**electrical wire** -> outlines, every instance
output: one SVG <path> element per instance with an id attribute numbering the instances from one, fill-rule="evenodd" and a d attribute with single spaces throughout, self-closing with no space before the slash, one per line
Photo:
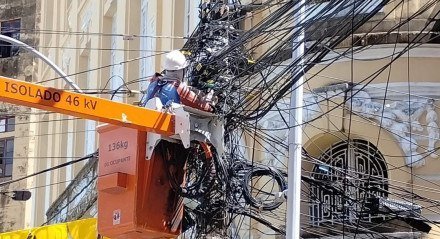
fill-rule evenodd
<path id="1" fill-rule="evenodd" d="M 280 101 L 294 90 L 292 86 L 298 77 L 307 74 L 313 74 L 304 84 L 309 83 L 325 69 L 342 58 L 349 58 L 351 62 L 351 78 L 349 82 L 354 85 L 354 70 L 353 66 L 354 54 L 367 50 L 370 46 L 355 47 L 365 38 L 398 7 L 403 7 L 404 1 L 381 1 L 373 7 L 366 1 L 337 0 L 323 5 L 308 5 L 305 15 L 308 20 L 300 26 L 291 27 L 291 23 L 295 21 L 292 12 L 301 7 L 294 1 L 268 1 L 267 5 L 263 4 L 261 12 L 266 11 L 271 7 L 277 8 L 247 31 L 241 31 L 231 27 L 245 18 L 234 11 L 213 21 L 203 22 L 188 40 L 184 48 L 191 51 L 193 61 L 201 64 L 210 72 L 209 76 L 194 74 L 198 80 L 212 77 L 216 81 L 222 76 L 227 76 L 224 100 L 229 107 L 222 107 L 218 112 L 227 122 L 225 139 L 228 149 L 227 158 L 214 160 L 218 174 L 210 193 L 204 200 L 195 200 L 201 206 L 191 212 L 208 221 L 196 221 L 196 227 L 201 227 L 200 231 L 205 233 L 214 230 L 213 225 L 234 225 L 238 222 L 237 234 L 244 227 L 258 231 L 263 235 L 268 232 L 254 227 L 244 219 L 248 218 L 268 228 L 276 234 L 284 234 L 283 223 L 284 209 L 278 208 L 262 212 L 255 208 L 260 203 L 248 193 L 243 195 L 232 195 L 234 187 L 230 182 L 235 180 L 233 166 L 244 167 L 248 164 L 250 168 L 255 170 L 264 166 L 256 162 L 245 162 L 250 159 L 242 149 L 240 141 L 245 137 L 250 137 L 254 144 L 248 148 L 253 151 L 252 156 L 259 150 L 270 153 L 276 159 L 280 171 L 288 166 L 276 156 L 283 156 L 286 144 L 281 136 L 272 136 L 278 131 L 292 128 L 282 115 L 287 109 L 277 106 Z M 326 117 L 330 124 L 336 126 L 330 119 L 334 110 L 343 109 L 350 114 L 348 134 L 348 142 L 351 136 L 351 124 L 359 119 L 351 119 L 354 112 L 345 108 L 347 104 L 352 105 L 354 97 L 367 87 L 385 71 L 391 72 L 392 64 L 411 49 L 421 44 L 420 39 L 430 33 L 426 28 L 435 20 L 434 16 L 400 52 L 396 53 L 397 40 L 389 63 L 359 82 L 365 84 L 350 91 L 341 93 L 347 96 L 341 103 L 326 111 L 319 117 Z M 355 224 L 343 218 L 336 218 L 334 224 L 342 224 L 342 229 L 321 225 L 328 232 L 312 232 L 305 225 L 313 226 L 312 222 L 305 222 L 302 231 L 323 236 L 343 235 L 350 230 L 361 233 L 365 233 L 387 238 L 372 227 L 366 227 L 361 220 L 362 210 L 353 212 L 357 217 Z M 304 40 L 308 46 L 304 56 L 305 64 L 299 68 L 298 59 L 293 59 L 291 63 L 283 66 L 282 54 L 294 50 L 289 42 L 301 33 L 294 28 L 309 28 L 309 36 Z M 392 26 L 381 38 L 385 38 L 393 32 L 399 34 L 400 28 L 412 20 L 426 12 L 438 1 L 427 2 L 411 15 Z M 270 112 L 277 112 L 286 127 L 275 130 L 268 127 L 257 127 L 258 120 L 262 120 Z M 274 185 L 270 186 L 268 191 L 261 189 L 269 186 L 268 182 L 252 181 L 252 170 L 246 174 L 246 185 L 251 185 L 250 190 L 269 197 L 273 195 Z M 381 16 L 377 24 L 363 34 L 355 34 L 356 30 L 375 15 L 386 4 L 393 5 L 391 10 Z M 340 168 L 330 165 L 331 170 L 342 171 L 345 176 L 356 172 L 359 177 L 352 179 L 367 184 L 377 177 L 368 172 L 361 179 L 359 172 L 347 167 Z M 90 89 L 92 94 L 125 94 L 131 92 L 127 85 L 144 80 L 136 79 L 122 85 L 112 92 L 105 89 Z M 365 206 L 360 198 L 351 198 L 342 190 L 332 188 L 347 202 Z M 351 35 L 351 46 L 341 53 L 335 50 L 338 45 Z M 251 59 L 252 52 L 273 43 L 256 59 Z M 327 65 L 316 74 L 307 71 L 324 61 Z M 437 207 L 438 203 L 427 198 L 419 197 L 422 200 L 433 204 L 422 207 L 427 210 Z M 387 163 L 391 170 L 400 170 L 415 178 L 414 172 L 404 170 L 399 166 L 393 166 Z M 304 153 L 304 160 L 315 164 L 323 162 Z M 211 54 L 202 48 L 223 46 L 222 50 Z M 383 117 L 381 117 L 376 142 L 377 147 L 381 134 Z M 319 103 L 332 102 L 338 95 L 322 99 Z M 317 31 L 326 22 L 334 22 L 327 25 L 328 32 Z M 360 122 L 377 126 L 373 121 L 361 117 Z M 382 106 L 387 99 L 389 77 L 388 77 Z M 102 69 L 111 66 L 103 66 L 98 68 L 76 73 L 74 75 Z M 390 188 L 407 192 L 405 188 L 390 184 Z M 366 192 L 364 198 L 370 194 L 367 188 L 357 187 L 358 190 Z M 405 200 L 405 195 L 392 192 L 394 196 Z M 414 183 L 410 186 L 412 199 L 414 203 Z M 217 36 L 227 39 L 228 43 L 223 45 Z M 304 126 L 312 126 L 314 120 L 303 122 Z M 248 196 L 248 203 L 254 207 L 245 206 L 244 195 Z M 217 3 L 206 13 L 214 14 Z M 326 58 L 329 52 L 337 53 L 334 58 Z M 264 175 L 276 172 L 263 168 Z M 305 200 L 310 200 L 310 194 L 304 190 Z M 282 148 L 271 149 L 267 145 L 278 145 Z M 318 129 L 331 134 L 330 130 L 313 126 Z M 352 186 L 343 181 L 344 189 Z M 285 67 L 281 72 L 274 72 L 281 66 Z M 435 191 L 439 188 L 423 188 L 427 190 Z M 142 59 L 135 58 L 121 64 Z M 408 92 L 410 100 L 414 92 Z M 317 175 L 314 171 L 302 170 Z M 223 69 L 216 72 L 215 67 Z M 349 15 L 340 14 L 349 11 Z M 207 218 L 204 209 L 211 218 Z M 293 72 L 293 79 L 288 77 Z M 255 187 L 261 183 L 262 188 Z M 310 218 L 314 215 L 303 215 Z M 276 79 L 270 79 L 275 74 Z M 248 65 L 249 61 L 256 62 Z M 351 147 L 349 142 L 346 147 Z M 341 140 L 347 142 L 347 138 Z M 102 36 L 106 34 L 96 34 Z"/>
<path id="2" fill-rule="evenodd" d="M 0 182 L 0 187 L 3 187 L 11 184 L 17 182 L 33 177 L 49 172 L 55 170 L 71 165 L 87 160 L 94 157 L 97 157 L 97 152 L 94 153 L 81 158 L 77 159 L 49 168 L 45 169 L 35 173 L 30 174 L 26 176 L 11 180 L 6 181 L 4 182 Z"/>

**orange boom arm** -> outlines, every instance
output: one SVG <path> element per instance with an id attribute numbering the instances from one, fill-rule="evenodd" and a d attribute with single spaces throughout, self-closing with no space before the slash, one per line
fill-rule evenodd
<path id="1" fill-rule="evenodd" d="M 77 93 L 43 86 L 3 77 L 0 77 L 0 101 L 36 108 L 53 112 L 61 113 L 78 117 L 107 123 L 115 125 L 168 135 L 174 134 L 174 116 L 170 114 L 135 106 Z"/>

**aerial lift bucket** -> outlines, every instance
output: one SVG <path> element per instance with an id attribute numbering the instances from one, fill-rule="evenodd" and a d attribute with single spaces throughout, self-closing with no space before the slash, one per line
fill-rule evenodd
<path id="1" fill-rule="evenodd" d="M 97 183 L 98 191 L 98 230 L 100 234 L 114 239 L 147 238 L 175 238 L 181 233 L 181 223 L 183 215 L 183 200 L 171 188 L 162 157 L 160 153 L 150 152 L 151 156 L 147 158 L 148 149 L 146 148 L 147 132 L 110 125 L 103 125 L 97 129 L 100 137 L 99 148 L 98 179 Z"/>

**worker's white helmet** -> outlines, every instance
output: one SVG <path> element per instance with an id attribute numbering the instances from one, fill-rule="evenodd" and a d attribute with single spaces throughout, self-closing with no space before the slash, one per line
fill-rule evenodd
<path id="1" fill-rule="evenodd" d="M 164 69 L 172 71 L 179 70 L 186 68 L 188 65 L 187 61 L 184 55 L 178 50 L 174 50 L 166 54 L 164 64 Z"/>

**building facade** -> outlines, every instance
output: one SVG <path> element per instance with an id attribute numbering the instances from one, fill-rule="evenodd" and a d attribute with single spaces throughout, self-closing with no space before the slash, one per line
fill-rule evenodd
<path id="1" fill-rule="evenodd" d="M 85 93 L 122 102 L 132 103 L 140 100 L 141 95 L 133 92 L 128 95 L 128 90 L 145 90 L 149 77 L 157 71 L 161 71 L 161 56 L 170 50 L 182 48 L 186 36 L 190 35 L 197 24 L 197 1 L 163 0 L 141 0 L 137 1 L 111 0 L 100 1 L 86 0 L 59 1 L 51 0 L 42 0 L 41 5 L 41 18 L 40 51 L 59 66 L 83 89 Z M 28 187 L 35 188 L 32 192 L 35 196 L 27 202 L 25 223 L 26 227 L 38 226 L 46 222 L 51 223 L 75 219 L 79 217 L 90 217 L 96 215 L 96 208 L 94 203 L 96 199 L 95 182 L 92 178 L 96 169 L 96 161 L 90 160 L 85 162 L 71 165 L 28 180 Z M 41 160 L 30 166 L 29 174 L 96 152 L 98 140 L 95 129 L 99 123 L 54 113 L 35 110 L 33 116 L 38 123 L 30 126 L 35 132 L 35 149 L 29 154 L 33 157 L 47 157 L 47 160 Z M 38 63 L 38 80 L 47 86 L 67 89 L 66 83 L 55 74 L 47 65 Z M 78 209 L 81 204 L 84 208 Z"/>
<path id="2" fill-rule="evenodd" d="M 353 44 L 352 40 L 371 30 L 376 37 L 365 39 L 361 43 L 366 49 L 340 58 L 335 62 L 324 61 L 306 74 L 307 78 L 312 78 L 306 88 L 304 121 L 308 122 L 303 128 L 304 149 L 316 160 L 304 160 L 304 174 L 318 180 L 333 180 L 337 186 L 339 177 L 327 178 L 326 173 L 334 169 L 347 170 L 352 179 L 346 188 L 352 198 L 360 200 L 367 194 L 358 190 L 367 181 L 378 191 L 368 193 L 400 201 L 404 190 L 435 200 L 440 200 L 437 187 L 440 182 L 437 148 L 439 137 L 438 116 L 438 100 L 440 92 L 438 47 L 436 37 L 424 39 L 423 45 L 412 49 L 395 61 L 391 56 L 406 47 L 414 32 L 422 31 L 428 21 L 438 9 L 437 4 L 399 30 L 394 30 L 389 37 L 379 37 L 399 21 L 403 13 L 401 9 L 408 9 L 407 16 L 419 10 L 427 1 L 413 0 L 398 7 L 391 2 L 349 39 L 341 43 L 326 59 L 333 59 Z M 141 96 L 132 91 L 145 89 L 148 76 L 161 69 L 161 56 L 166 52 L 182 46 L 197 24 L 197 0 L 143 0 L 135 1 L 113 0 L 78 0 L 66 1 L 42 0 L 35 5 L 35 19 L 40 19 L 38 39 L 28 40 L 39 46 L 39 50 L 63 69 L 86 93 L 127 103 L 138 102 Z M 15 132 L 0 133 L 0 144 L 10 145 L 8 139 L 14 135 L 14 155 L 12 177 L 34 173 L 93 153 L 97 148 L 96 122 L 43 111 L 24 109 L 23 119 L 15 118 Z M 5 219 L 6 230 L 95 216 L 95 162 L 93 159 L 28 179 L 24 187 L 31 190 L 33 197 L 25 205 L 15 206 L 16 202 L 4 199 L 11 211 L 20 208 L 22 221 L 15 219 L 15 225 Z M 339 219 L 346 216 L 353 225 L 358 218 L 345 210 L 341 198 L 329 194 L 312 185 L 306 185 L 302 209 L 303 237 L 314 237 L 331 234 L 333 229 L 341 226 Z M 31 58 L 28 70 L 23 69 L 17 73 L 1 73 L 24 80 L 40 82 L 47 86 L 69 89 L 67 85 L 48 66 Z M 251 156 L 255 154 L 266 164 L 281 168 L 288 164 L 285 146 L 266 143 L 256 151 L 250 150 L 255 144 L 253 136 L 243 139 L 243 154 Z M 269 114 L 259 124 L 261 130 L 283 128 L 284 122 L 277 111 Z M 254 26 L 275 9 L 268 9 L 248 17 L 242 22 L 245 29 Z M 440 222 L 439 213 L 434 209 L 422 209 L 423 218 L 434 224 Z M 243 232 L 250 237 L 272 232 L 250 220 L 245 222 L 258 230 Z M 285 142 L 289 139 L 287 130 L 272 130 L 271 134 Z M 368 77 L 391 61 L 393 65 L 376 76 L 373 82 L 366 84 Z M 254 49 L 253 56 L 257 59 L 271 43 Z M 0 53 L 14 60 L 15 49 L 11 48 Z M 23 142 L 26 150 L 20 152 L 18 139 L 32 140 Z M 423 206 L 429 205 L 410 197 L 409 202 Z M 33 61 L 38 75 L 28 75 Z M 409 226 L 400 226 L 399 233 L 410 232 Z M 17 17 L 0 16 L 0 20 L 14 20 Z M 18 120 L 29 120 L 30 124 L 17 124 Z M 429 25 L 431 31 L 437 31 L 435 23 Z M 343 100 L 353 95 L 352 100 L 348 103 Z M 26 158 L 20 165 L 19 156 Z M 4 118 L 5 124 L 13 118 Z M 13 21 L 4 25 L 15 26 Z M 26 56 L 20 52 L 18 57 Z M 16 217 L 8 214 L 8 218 Z"/>
<path id="3" fill-rule="evenodd" d="M 41 159 L 28 157 L 33 138 L 29 128 L 30 114 L 30 109 L 23 107 L 4 103 L 0 103 L 0 182 L 4 182 L 22 177 L 27 175 L 29 163 Z M 38 34 L 39 11 L 38 10 L 40 1 L 0 1 L 0 20 L 1 34 L 7 36 L 17 39 L 31 46 L 38 46 L 39 41 Z M 7 42 L 0 41 L 0 75 L 29 82 L 34 81 L 36 74 L 34 70 L 34 59 L 33 55 Z M 19 229 L 25 226 L 23 219 L 25 216 L 25 203 L 11 200 L 11 191 L 23 189 L 27 188 L 26 182 L 19 182 L 0 187 L 0 232 Z"/>
<path id="4" fill-rule="evenodd" d="M 438 12 L 438 5 L 434 4 L 406 24 L 405 20 L 427 5 L 428 1 L 414 1 L 388 4 L 366 23 L 326 56 L 325 60 L 306 73 L 304 78 L 303 147 L 311 157 L 303 159 L 303 175 L 311 177 L 312 181 L 303 184 L 303 200 L 301 206 L 302 236 L 312 238 L 337 236 L 340 230 L 345 230 L 348 237 L 352 233 L 362 233 L 358 226 L 368 228 L 369 223 L 381 221 L 372 212 L 362 219 L 370 222 L 359 223 L 359 212 L 366 208 L 355 201 L 364 201 L 373 196 L 395 200 L 421 208 L 421 218 L 432 225 L 431 233 L 414 232 L 408 224 L 392 220 L 388 224 L 384 222 L 374 229 L 391 237 L 406 238 L 438 238 L 439 212 L 433 208 L 430 200 L 440 200 L 437 193 L 440 177 L 438 159 L 439 134 L 438 119 L 439 91 L 438 66 L 437 21 L 430 22 Z M 261 130 L 286 143 L 289 136 L 283 117 L 288 118 L 289 98 L 276 105 L 285 112 L 283 116 L 275 109 L 259 122 Z M 267 164 L 283 168 L 288 164 L 287 149 L 283 146 L 265 143 L 259 150 L 265 151 L 260 155 Z M 324 189 L 313 180 L 330 183 L 332 190 Z M 276 73 L 284 70 L 282 66 L 273 73 L 276 78 Z M 417 47 L 412 47 L 413 40 L 418 42 Z M 282 65 L 288 65 L 292 61 L 286 60 Z M 339 189 L 344 196 L 336 194 Z M 323 5 L 328 1 L 318 1 Z M 365 230 L 366 235 L 372 231 Z"/>

